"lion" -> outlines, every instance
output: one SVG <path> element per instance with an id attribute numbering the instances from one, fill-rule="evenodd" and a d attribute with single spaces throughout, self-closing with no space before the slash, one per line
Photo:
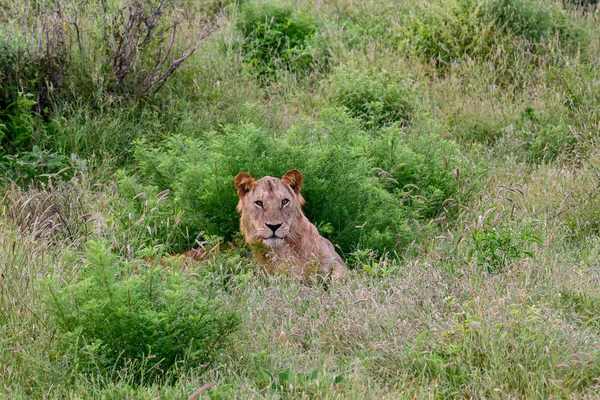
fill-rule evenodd
<path id="1" fill-rule="evenodd" d="M 349 274 L 348 269 L 330 241 L 320 235 L 316 227 L 307 219 L 302 210 L 304 200 L 300 192 L 303 184 L 303 174 L 299 171 L 293 168 L 280 179 L 269 176 L 256 180 L 247 173 L 241 172 L 234 178 L 239 198 L 237 210 L 240 214 L 240 228 L 247 243 L 259 242 L 265 246 L 266 254 L 261 259 L 268 272 L 290 272 L 294 278 L 305 279 L 315 275 L 322 277 L 331 277 L 335 280 L 344 280 Z"/>

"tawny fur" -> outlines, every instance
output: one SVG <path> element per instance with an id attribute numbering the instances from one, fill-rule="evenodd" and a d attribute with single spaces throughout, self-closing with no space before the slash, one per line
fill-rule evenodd
<path id="1" fill-rule="evenodd" d="M 248 173 L 241 173 L 237 175 L 235 182 L 239 197 L 237 209 L 241 216 L 240 221 L 241 230 L 247 242 L 258 242 L 264 244 L 265 256 L 259 258 L 270 273 L 290 272 L 296 278 L 305 279 L 315 275 L 322 276 L 330 276 L 336 279 L 344 279 L 348 274 L 348 269 L 330 241 L 320 235 L 317 229 L 304 215 L 301 208 L 304 203 L 300 190 L 303 182 L 302 174 L 296 170 L 290 170 L 280 179 L 268 176 L 255 181 Z M 273 231 L 280 223 L 280 227 Z"/>

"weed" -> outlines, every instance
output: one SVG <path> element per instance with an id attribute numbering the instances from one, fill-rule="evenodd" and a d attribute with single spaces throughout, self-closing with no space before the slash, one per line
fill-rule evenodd
<path id="1" fill-rule="evenodd" d="M 569 44 L 569 37 L 576 34 L 578 28 L 571 23 L 572 18 L 561 9 L 550 7 L 546 2 L 519 0 L 449 0 L 424 6 L 418 13 L 411 17 L 404 34 L 403 44 L 426 60 L 430 60 L 443 70 L 449 68 L 453 62 L 459 62 L 470 59 L 485 60 L 496 51 L 510 53 L 522 46 L 538 51 L 542 48 L 536 45 L 542 41 L 550 38 L 553 33 L 558 32 Z M 585 37 L 580 35 L 577 41 L 582 41 Z M 512 39 L 520 44 L 515 45 Z"/>
<path id="2" fill-rule="evenodd" d="M 301 373 L 295 372 L 290 368 L 285 368 L 274 373 L 265 368 L 261 370 L 270 382 L 270 389 L 274 392 L 279 392 L 283 394 L 293 396 L 296 394 L 310 395 L 315 396 L 324 388 L 330 386 L 335 387 L 343 382 L 343 377 L 338 375 L 333 377 L 325 376 L 320 376 L 319 371 L 315 370 L 307 373 Z"/>
<path id="3" fill-rule="evenodd" d="M 485 268 L 486 272 L 491 273 L 497 273 L 505 271 L 512 261 L 513 262 L 525 256 L 530 257 L 534 257 L 530 249 L 530 244 L 540 244 L 541 240 L 535 236 L 532 226 L 526 225 L 517 230 L 501 223 L 493 227 L 484 227 L 480 229 L 473 229 L 472 235 L 474 246 L 472 252 L 475 256 L 479 265 Z"/>

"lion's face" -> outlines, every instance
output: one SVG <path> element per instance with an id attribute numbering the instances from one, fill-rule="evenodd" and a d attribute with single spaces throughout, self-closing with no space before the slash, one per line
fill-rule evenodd
<path id="1" fill-rule="evenodd" d="M 294 225 L 301 211 L 303 201 L 300 191 L 302 183 L 302 174 L 296 170 L 291 170 L 280 179 L 267 176 L 255 181 L 248 173 L 239 173 L 235 181 L 239 197 L 238 210 L 241 214 L 241 229 L 248 241 L 261 240 L 267 247 L 276 248 L 283 246 L 286 239 L 295 237 Z"/>

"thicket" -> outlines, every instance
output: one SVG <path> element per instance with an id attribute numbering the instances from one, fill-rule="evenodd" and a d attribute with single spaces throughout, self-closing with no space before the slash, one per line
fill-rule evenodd
<path id="1" fill-rule="evenodd" d="M 468 164 L 455 144 L 440 137 L 439 129 L 423 121 L 409 132 L 393 126 L 371 133 L 364 130 L 360 121 L 337 109 L 324 110 L 318 122 L 295 125 L 282 136 L 251 125 L 225 127 L 224 131 L 209 133 L 199 140 L 173 136 L 157 147 L 141 140 L 136 144 L 134 157 L 137 163 L 135 174 L 150 193 L 168 189 L 174 197 L 173 207 L 182 212 L 181 223 L 189 232 L 204 232 L 229 239 L 238 231 L 239 217 L 235 211 L 237 196 L 233 188 L 233 179 L 238 172 L 245 171 L 258 178 L 266 175 L 281 176 L 290 168 L 297 168 L 305 174 L 303 194 L 307 202 L 305 209 L 307 215 L 329 238 L 346 252 L 366 248 L 383 252 L 403 248 L 417 237 L 420 225 L 445 214 L 450 216 L 452 208 L 468 196 L 470 186 L 468 182 L 469 168 L 463 169 Z M 462 170 L 465 175 L 458 176 L 457 170 Z"/>
<path id="2" fill-rule="evenodd" d="M 67 60 L 66 53 L 50 46 L 35 53 L 20 34 L 11 34 L 0 27 L 0 89 L 0 172 L 18 181 L 22 179 L 43 174 L 55 173 L 70 164 L 67 157 L 35 147 L 33 144 L 51 133 L 47 123 L 49 110 L 51 106 L 51 91 L 61 84 L 63 71 Z M 55 41 L 61 41 L 62 37 L 56 37 Z"/>
<path id="3" fill-rule="evenodd" d="M 189 272 L 178 270 L 175 266 L 137 267 L 122 261 L 101 241 L 90 241 L 77 280 L 69 284 L 51 283 L 47 301 L 51 317 L 58 331 L 58 342 L 67 349 L 66 355 L 75 357 L 79 372 L 115 376 L 120 374 L 138 384 L 148 384 L 158 379 L 176 378 L 186 371 L 205 369 L 211 365 L 230 340 L 239 323 L 239 317 L 233 309 L 227 306 L 219 292 L 219 285 L 213 286 L 210 277 L 206 274 L 191 276 Z"/>

